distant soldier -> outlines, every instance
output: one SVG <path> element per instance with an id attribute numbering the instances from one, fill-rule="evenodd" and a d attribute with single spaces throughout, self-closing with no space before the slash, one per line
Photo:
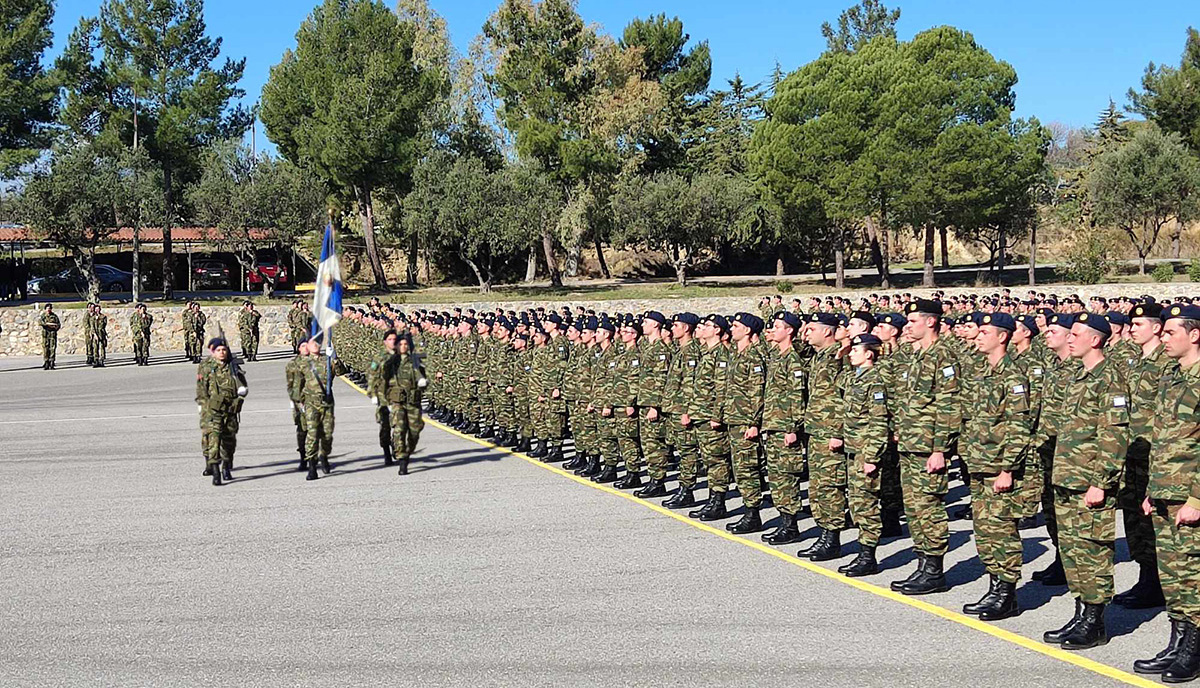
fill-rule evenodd
<path id="1" fill-rule="evenodd" d="M 238 427 L 238 418 L 243 400 L 247 393 L 247 384 L 245 379 L 235 367 L 232 355 L 225 340 L 218 338 L 209 343 L 214 355 L 210 357 L 212 363 L 203 370 L 197 391 L 197 402 L 202 424 L 202 443 L 205 453 L 207 473 L 211 472 L 213 485 L 220 486 L 223 479 L 227 481 L 232 479 L 231 471 Z"/>
<path id="2" fill-rule="evenodd" d="M 184 341 L 185 356 L 191 362 L 196 363 L 200 353 L 199 343 L 194 340 L 194 318 L 195 314 L 190 301 L 185 307 L 181 316 L 182 333 Z"/>
<path id="3" fill-rule="evenodd" d="M 86 310 L 83 317 L 85 347 L 86 353 L 86 364 L 95 368 L 97 358 L 96 353 L 95 339 L 93 332 L 95 325 L 94 315 L 95 311 L 95 304 L 89 302 L 86 306 Z"/>
<path id="4" fill-rule="evenodd" d="M 207 316 L 202 311 L 199 302 L 192 302 L 193 313 L 192 324 L 192 332 L 191 336 L 194 337 L 196 344 L 196 363 L 200 362 L 201 358 L 201 348 L 202 344 L 205 340 Z"/>
<path id="5" fill-rule="evenodd" d="M 412 339 L 406 334 L 399 337 L 384 338 L 389 341 L 392 352 L 382 371 L 381 399 L 377 397 L 377 403 L 388 405 L 392 432 L 392 442 L 400 475 L 407 475 L 409 459 L 417 447 L 421 430 L 424 426 L 421 411 L 421 391 L 428 385 L 425 373 L 418 356 L 412 350 Z"/>
<path id="6" fill-rule="evenodd" d="M 247 301 L 238 316 L 238 326 L 243 356 L 248 361 L 256 361 L 260 335 L 259 324 L 262 314 L 256 310 L 253 302 Z"/>
<path id="7" fill-rule="evenodd" d="M 307 333 L 303 328 L 300 321 L 303 317 L 301 308 L 302 300 L 297 299 L 292 302 L 292 304 L 287 314 L 287 322 L 289 333 L 289 337 L 292 347 L 293 353 L 298 353 L 300 343 L 304 341 Z"/>
<path id="8" fill-rule="evenodd" d="M 99 304 L 94 304 L 94 309 L 92 317 L 92 336 L 94 343 L 94 367 L 104 367 L 106 360 L 106 350 L 108 338 L 107 327 L 108 319 L 107 315 L 103 314 Z"/>
<path id="9" fill-rule="evenodd" d="M 153 321 L 153 316 L 149 314 L 146 305 L 139 303 L 130 319 L 130 330 L 132 337 L 135 363 L 140 366 L 148 365 L 151 328 Z"/>
<path id="10" fill-rule="evenodd" d="M 58 332 L 61 326 L 59 317 L 55 314 L 51 303 L 45 303 L 44 311 L 39 320 L 42 331 L 42 346 L 44 361 L 43 370 L 54 370 L 55 364 Z"/>

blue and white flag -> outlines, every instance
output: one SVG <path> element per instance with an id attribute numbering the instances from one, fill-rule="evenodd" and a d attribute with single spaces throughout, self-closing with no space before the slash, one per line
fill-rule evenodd
<path id="1" fill-rule="evenodd" d="M 313 337 L 321 333 L 323 341 L 328 342 L 328 331 L 341 319 L 343 288 L 339 262 L 335 249 L 332 225 L 328 225 L 324 237 L 320 263 L 318 267 L 312 308 L 313 318 Z"/>

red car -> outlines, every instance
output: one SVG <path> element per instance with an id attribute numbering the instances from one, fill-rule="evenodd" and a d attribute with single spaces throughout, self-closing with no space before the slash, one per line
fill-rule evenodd
<path id="1" fill-rule="evenodd" d="M 249 287 L 261 287 L 268 277 L 273 279 L 277 287 L 288 282 L 289 276 L 286 267 L 273 262 L 261 261 L 256 263 L 254 267 L 247 275 L 247 282 Z"/>

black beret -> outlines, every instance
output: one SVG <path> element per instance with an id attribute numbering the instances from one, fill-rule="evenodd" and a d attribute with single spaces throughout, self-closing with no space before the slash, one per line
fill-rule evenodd
<path id="1" fill-rule="evenodd" d="M 1123 326 L 1131 323 L 1129 317 L 1124 314 L 1117 311 L 1113 311 L 1105 314 L 1105 318 L 1113 325 Z"/>
<path id="2" fill-rule="evenodd" d="M 799 329 L 802 323 L 801 317 L 797 314 L 786 311 L 781 311 L 774 315 L 773 320 L 777 321 L 780 320 L 784 321 L 786 325 L 790 326 L 795 330 Z"/>
<path id="3" fill-rule="evenodd" d="M 582 321 L 582 330 L 594 331 L 599 328 L 599 319 L 595 316 L 589 316 Z"/>
<path id="4" fill-rule="evenodd" d="M 1164 309 L 1162 305 L 1154 302 L 1149 302 L 1134 306 L 1130 313 L 1131 318 L 1144 318 L 1159 319 L 1162 317 Z"/>
<path id="5" fill-rule="evenodd" d="M 874 348 L 882 345 L 882 340 L 876 336 L 871 334 L 861 334 L 855 336 L 851 341 L 851 346 L 858 346 L 860 345 Z"/>
<path id="6" fill-rule="evenodd" d="M 757 334 L 762 332 L 764 323 L 758 316 L 744 312 L 739 312 L 733 317 L 733 322 L 740 324 L 748 328 L 752 333 Z"/>
<path id="7" fill-rule="evenodd" d="M 1058 326 L 1066 329 L 1070 329 L 1076 321 L 1076 315 L 1071 313 L 1055 313 L 1048 317 L 1048 326 Z"/>
<path id="8" fill-rule="evenodd" d="M 941 301 L 926 299 L 917 299 L 907 305 L 905 311 L 906 313 L 917 313 L 941 317 L 945 313 Z"/>
<path id="9" fill-rule="evenodd" d="M 613 334 L 616 330 L 616 325 L 611 319 L 605 318 L 599 321 L 596 328 L 598 330 L 605 330 Z"/>
<path id="10" fill-rule="evenodd" d="M 1174 319 L 1200 320 L 1200 306 L 1179 304 L 1180 305 L 1174 305 L 1164 311 L 1162 317 L 1164 321 Z"/>
<path id="11" fill-rule="evenodd" d="M 1111 327 L 1109 322 L 1104 316 L 1094 313 L 1085 312 L 1078 315 L 1076 319 L 1076 323 L 1082 324 L 1104 335 L 1111 335 Z"/>
<path id="12" fill-rule="evenodd" d="M 705 317 L 705 321 L 719 328 L 723 332 L 727 333 L 729 330 L 729 323 L 724 316 L 717 314 L 711 314 Z"/>
<path id="13" fill-rule="evenodd" d="M 1016 323 L 1011 315 L 1004 313 L 987 313 L 978 315 L 982 316 L 977 320 L 980 326 L 988 325 L 1004 329 L 1010 332 L 1014 331 L 1016 327 Z"/>
<path id="14" fill-rule="evenodd" d="M 850 321 L 855 319 L 860 320 L 868 324 L 868 326 L 873 328 L 877 324 L 877 320 L 875 316 L 869 312 L 865 311 L 854 311 L 849 317 Z"/>
<path id="15" fill-rule="evenodd" d="M 890 325 L 900 331 L 907 323 L 906 318 L 901 314 L 897 313 L 886 313 L 876 316 L 877 324 L 885 324 Z"/>
<path id="16" fill-rule="evenodd" d="M 1039 328 L 1035 317 L 1031 315 L 1021 315 L 1016 318 L 1017 323 L 1018 323 L 1030 331 L 1031 335 L 1036 336 L 1039 332 Z"/>
<path id="17" fill-rule="evenodd" d="M 213 349 L 219 347 L 224 347 L 229 348 L 227 341 L 223 338 L 219 337 L 215 337 L 208 342 L 208 348 Z"/>
<path id="18" fill-rule="evenodd" d="M 673 321 L 683 323 L 694 329 L 700 322 L 700 318 L 696 314 L 688 312 L 674 314 Z"/>
<path id="19" fill-rule="evenodd" d="M 657 311 L 652 310 L 645 313 L 642 320 L 651 320 L 658 323 L 660 325 L 666 325 L 668 322 L 667 318 L 661 313 Z"/>
<path id="20" fill-rule="evenodd" d="M 809 318 L 810 322 L 836 328 L 839 324 L 839 319 L 837 314 L 824 312 L 815 312 Z"/>

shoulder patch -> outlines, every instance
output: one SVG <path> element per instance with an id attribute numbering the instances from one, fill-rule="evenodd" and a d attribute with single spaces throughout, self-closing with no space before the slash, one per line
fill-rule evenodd
<path id="1" fill-rule="evenodd" d="M 954 366 L 947 366 L 942 369 L 942 373 L 944 378 L 953 378 L 955 375 L 955 370 Z"/>
<path id="2" fill-rule="evenodd" d="M 886 397 L 885 393 L 881 391 L 878 391 L 873 394 L 874 401 L 883 401 Z"/>
<path id="3" fill-rule="evenodd" d="M 1123 408 L 1127 406 L 1127 398 L 1123 395 L 1118 395 L 1113 397 L 1112 404 L 1114 408 Z"/>
<path id="4" fill-rule="evenodd" d="M 721 361 L 717 363 L 720 368 L 726 368 L 727 366 L 727 362 L 725 361 Z"/>
<path id="5" fill-rule="evenodd" d="M 803 371 L 801 370 L 792 371 L 795 378 L 799 378 L 803 377 Z"/>
<path id="6" fill-rule="evenodd" d="M 1022 384 L 1017 385 L 1013 386 L 1012 390 L 1014 394 L 1026 394 L 1026 387 Z"/>
<path id="7" fill-rule="evenodd" d="M 762 366 L 754 366 L 753 371 L 753 372 L 758 373 L 762 372 L 763 369 Z"/>
<path id="8" fill-rule="evenodd" d="M 1032 374 L 1038 376 L 1042 376 L 1043 374 L 1043 368 L 1039 367 L 1034 367 L 1032 370 Z"/>

